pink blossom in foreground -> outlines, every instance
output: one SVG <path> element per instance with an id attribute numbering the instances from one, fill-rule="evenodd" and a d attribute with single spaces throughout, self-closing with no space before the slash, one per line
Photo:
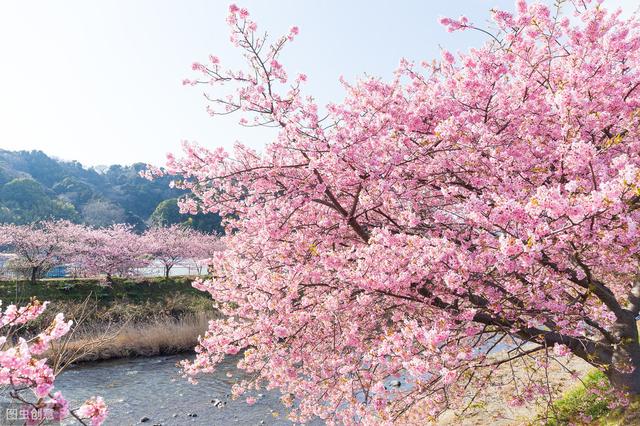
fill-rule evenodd
<path id="1" fill-rule="evenodd" d="M 38 334 L 28 340 L 22 337 L 16 337 L 18 327 L 36 319 L 42 314 L 48 302 L 41 303 L 33 299 L 28 305 L 19 308 L 14 305 L 8 305 L 0 315 L 0 320 L 2 332 L 0 339 L 0 386 L 8 390 L 7 395 L 17 401 L 27 404 L 35 408 L 45 408 L 51 411 L 52 419 L 61 420 L 72 414 L 77 418 L 91 421 L 92 425 L 97 426 L 103 423 L 106 416 L 106 406 L 101 397 L 89 399 L 79 410 L 71 411 L 67 402 L 59 391 L 54 392 L 55 373 L 46 363 L 46 359 L 38 357 L 50 348 L 50 343 L 64 336 L 70 329 L 73 321 L 65 321 L 63 314 L 59 313 L 48 327 Z"/>
<path id="2" fill-rule="evenodd" d="M 269 42 L 234 5 L 230 10 L 231 41 L 246 53 L 249 69 L 237 70 L 207 67 L 189 82 L 206 87 L 210 115 L 237 113 L 250 125 L 278 126 L 279 133 L 261 153 L 239 143 L 232 153 L 184 143 L 184 159 L 170 158 L 165 172 L 178 175 L 177 186 L 191 190 L 197 201 L 186 199 L 184 209 L 218 212 L 226 219 L 225 251 L 212 256 L 211 279 L 195 281 L 194 286 L 210 293 L 225 317 L 211 321 L 209 331 L 201 338 L 196 359 L 185 364 L 186 373 L 212 372 L 227 354 L 244 353 L 238 365 L 253 377 L 233 384 L 233 396 L 264 387 L 280 389 L 296 423 L 316 417 L 346 424 L 390 423 L 419 403 L 430 417 L 464 400 L 467 380 L 486 379 L 497 364 L 484 353 L 503 342 L 516 346 L 503 362 L 524 362 L 537 370 L 570 352 L 605 371 L 617 392 L 640 393 L 640 349 L 635 317 L 640 313 L 639 253 L 640 189 L 640 21 L 636 15 L 626 20 L 593 2 L 564 3 L 576 16 L 572 21 L 543 5 L 518 1 L 516 14 L 494 11 L 497 33 L 477 28 L 465 18 L 442 20 L 450 30 L 479 30 L 488 38 L 484 46 L 417 67 L 404 60 L 391 81 L 370 77 L 346 86 L 346 100 L 322 108 L 300 91 L 299 78 L 290 82 L 280 54 L 290 40 L 288 34 Z M 548 387 L 536 380 L 513 378 L 517 385 L 511 404 L 520 405 L 545 397 Z M 407 386 L 385 386 L 399 376 Z"/>
<path id="3" fill-rule="evenodd" d="M 85 418 L 90 418 L 92 426 L 97 426 L 101 425 L 106 418 L 108 410 L 106 405 L 104 401 L 101 397 L 97 397 L 87 400 L 77 411 L 78 416 Z"/>

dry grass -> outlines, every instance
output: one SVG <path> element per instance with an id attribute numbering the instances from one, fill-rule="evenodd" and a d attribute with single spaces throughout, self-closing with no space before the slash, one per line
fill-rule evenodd
<path id="1" fill-rule="evenodd" d="M 192 350 L 196 346 L 199 335 L 203 335 L 207 327 L 211 313 L 199 313 L 176 319 L 168 316 L 156 318 L 146 323 L 127 323 L 118 327 L 109 326 L 101 329 L 78 332 L 70 339 L 53 346 L 48 356 L 53 363 L 63 368 L 70 363 L 129 357 L 173 354 Z"/>
<path id="2" fill-rule="evenodd" d="M 541 381 L 548 379 L 548 384 L 554 395 L 559 396 L 573 384 L 575 380 L 570 372 L 555 362 L 551 363 L 547 370 L 537 367 L 533 361 L 540 355 L 532 355 L 534 357 L 520 358 L 512 362 L 477 370 L 476 375 L 478 382 L 472 387 L 467 388 L 467 392 L 460 402 L 462 407 L 449 409 L 436 419 L 430 416 L 423 405 L 417 404 L 400 420 L 401 424 L 452 426 L 521 426 L 533 424 L 542 424 L 532 420 L 539 415 L 540 406 L 532 403 L 517 407 L 511 407 L 507 402 L 513 397 L 515 390 L 515 380 L 520 385 L 530 380 Z M 582 376 L 592 369 L 590 365 L 577 357 L 573 357 L 566 363 L 566 368 Z M 490 359 L 501 360 L 507 355 L 506 351 L 488 356 Z"/>
<path id="3" fill-rule="evenodd" d="M 545 424 L 530 420 L 537 417 L 542 406 L 542 400 L 535 403 L 531 402 L 519 407 L 512 407 L 507 403 L 513 396 L 515 391 L 514 377 L 518 380 L 521 385 L 529 380 L 544 382 L 548 379 L 548 386 L 556 399 L 576 382 L 571 373 L 557 363 L 551 362 L 547 370 L 520 362 L 515 362 L 511 365 L 505 363 L 492 371 L 490 380 L 483 383 L 478 396 L 472 405 L 464 412 L 450 410 L 444 413 L 435 424 L 442 425 L 470 426 L 483 425 L 518 426 L 532 424 Z M 581 377 L 593 368 L 578 357 L 573 357 L 565 364 L 567 368 Z"/>

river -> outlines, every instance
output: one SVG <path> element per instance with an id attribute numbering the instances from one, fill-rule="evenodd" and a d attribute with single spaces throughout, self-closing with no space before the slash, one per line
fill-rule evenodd
<path id="1" fill-rule="evenodd" d="M 254 405 L 248 406 L 243 398 L 233 401 L 229 395 L 234 378 L 228 378 L 227 373 L 238 375 L 233 358 L 225 361 L 214 374 L 202 376 L 195 386 L 182 377 L 177 362 L 187 357 L 183 355 L 148 358 L 125 359 L 73 366 L 59 375 L 56 381 L 56 388 L 76 407 L 91 395 L 102 395 L 109 407 L 109 415 L 104 425 L 121 426 L 139 424 L 160 425 L 291 425 L 286 418 L 286 410 L 279 400 L 279 393 L 275 391 L 263 391 L 259 394 L 252 394 L 258 398 Z M 220 408 L 215 405 L 216 399 L 226 404 Z M 148 421 L 140 423 L 144 416 Z"/>
<path id="2" fill-rule="evenodd" d="M 122 426 L 131 425 L 202 425 L 213 426 L 236 425 L 292 425 L 286 418 L 286 410 L 279 400 L 280 394 L 276 391 L 263 391 L 251 394 L 258 399 L 254 405 L 249 406 L 243 398 L 233 401 L 229 395 L 232 384 L 243 373 L 236 369 L 237 358 L 229 357 L 219 366 L 215 373 L 199 377 L 197 385 L 192 384 L 182 377 L 180 369 L 176 364 L 181 360 L 194 355 L 177 355 L 146 358 L 121 359 L 73 366 L 61 373 L 56 380 L 56 386 L 71 403 L 71 407 L 78 407 L 88 396 L 101 395 L 109 405 L 109 415 L 104 425 Z M 511 345 L 501 342 L 492 352 L 508 349 Z M 308 425 L 323 425 L 322 421 L 317 419 Z M 223 406 L 216 406 L 216 401 L 222 401 Z M 75 424 L 69 420 L 64 424 Z M 141 423 L 144 417 L 149 419 Z"/>

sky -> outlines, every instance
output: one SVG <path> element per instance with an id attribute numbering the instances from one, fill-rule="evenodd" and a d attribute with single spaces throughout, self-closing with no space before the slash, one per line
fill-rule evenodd
<path id="1" fill-rule="evenodd" d="M 246 129 L 237 124 L 239 116 L 212 118 L 206 113 L 202 87 L 182 86 L 182 79 L 194 76 L 190 65 L 196 61 L 205 62 L 210 54 L 218 55 L 224 64 L 241 65 L 240 54 L 229 42 L 229 32 L 225 20 L 230 2 L 215 0 L 58 0 L 0 1 L 0 150 L 39 150 L 63 160 L 76 160 L 88 166 L 141 162 L 162 165 L 168 152 L 180 154 L 182 140 L 195 141 L 210 148 L 221 146 L 229 148 L 238 140 L 259 149 L 273 138 L 272 130 L 262 128 Z M 314 96 L 320 103 L 339 102 L 344 95 L 338 77 L 353 81 L 364 74 L 389 78 L 402 57 L 418 61 L 439 58 L 442 47 L 454 52 L 482 44 L 486 39 L 477 32 L 447 32 L 438 22 L 439 17 L 464 15 L 477 24 L 487 23 L 491 7 L 513 10 L 514 0 L 424 0 L 420 1 L 346 0 L 282 0 L 237 1 L 237 5 L 248 9 L 260 28 L 274 35 L 286 34 L 292 25 L 300 27 L 300 34 L 281 56 L 290 76 L 303 71 L 309 77 L 305 93 Z M 609 8 L 622 7 L 627 16 L 638 6 L 637 0 L 604 0 Z"/>

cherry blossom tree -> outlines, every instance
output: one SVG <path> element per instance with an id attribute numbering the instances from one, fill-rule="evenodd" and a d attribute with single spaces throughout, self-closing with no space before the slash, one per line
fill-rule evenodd
<path id="1" fill-rule="evenodd" d="M 162 263 L 164 270 L 164 277 L 168 280 L 171 269 L 180 262 L 193 257 L 192 241 L 196 239 L 196 232 L 187 226 L 178 224 L 166 227 L 159 226 L 153 227 L 146 231 L 143 237 L 146 249 L 150 256 L 156 260 Z"/>
<path id="2" fill-rule="evenodd" d="M 8 305 L 0 314 L 0 366 L 2 370 L 0 377 L 0 386 L 8 392 L 4 393 L 11 398 L 25 405 L 30 414 L 34 412 L 32 424 L 39 424 L 43 421 L 59 420 L 72 416 L 82 424 L 89 422 L 94 426 L 102 424 L 107 414 L 107 407 L 102 397 L 92 397 L 76 410 L 70 409 L 68 403 L 59 391 L 54 391 L 55 373 L 42 356 L 50 347 L 51 342 L 65 335 L 72 325 L 72 321 L 65 321 L 62 313 L 58 314 L 47 328 L 28 340 L 20 336 L 19 332 L 25 324 L 38 318 L 46 308 L 48 302 L 41 303 L 35 299 L 25 306 Z"/>
<path id="3" fill-rule="evenodd" d="M 131 226 L 123 224 L 117 224 L 110 227 L 99 229 L 85 228 L 85 231 L 75 247 L 75 261 L 81 270 L 88 275 L 106 275 L 107 281 L 112 281 L 113 275 L 126 276 L 134 273 L 135 269 L 147 266 L 150 260 L 145 242 L 141 236 L 133 232 Z"/>
<path id="4" fill-rule="evenodd" d="M 224 246 L 218 235 L 203 233 L 195 233 L 194 237 L 191 241 L 191 248 L 190 246 L 191 256 L 190 261 L 197 270 L 198 275 L 202 274 L 203 270 L 207 271 L 213 257 L 219 252 L 224 250 Z"/>
<path id="5" fill-rule="evenodd" d="M 146 231 L 143 238 L 147 253 L 154 259 L 162 263 L 164 270 L 164 277 L 168 280 L 171 269 L 177 264 L 189 262 L 194 264 L 199 273 L 202 267 L 213 254 L 221 249 L 217 236 L 199 232 L 187 226 L 181 224 L 177 224 L 166 227 L 153 227 Z"/>
<path id="6" fill-rule="evenodd" d="M 166 278 L 174 266 L 181 262 L 192 262 L 199 271 L 208 263 L 207 259 L 222 248 L 219 239 L 216 235 L 201 233 L 187 226 L 181 225 L 151 228 L 143 235 L 136 234 L 129 225 L 120 224 L 105 228 L 93 228 L 64 221 L 51 221 L 25 225 L 0 225 L 0 247 L 3 251 L 14 252 L 17 256 L 15 263 L 20 267 L 29 271 L 29 275 L 34 283 L 38 276 L 57 264 L 67 263 L 72 264 L 86 276 L 105 274 L 108 281 L 115 275 L 131 275 L 138 268 L 148 266 L 152 260 L 159 260 L 163 265 Z"/>
<path id="7" fill-rule="evenodd" d="M 478 31 L 488 39 L 482 47 L 455 54 L 443 50 L 441 60 L 416 64 L 404 59 L 390 82 L 371 77 L 344 86 L 348 94 L 343 103 L 321 108 L 301 92 L 306 75 L 289 76 L 279 59 L 283 48 L 298 34 L 298 27 L 270 43 L 244 8 L 230 6 L 231 39 L 247 57 L 247 70 L 226 70 L 217 57 L 192 65 L 198 76 L 183 83 L 232 90 L 227 94 L 206 92 L 211 115 L 239 112 L 241 124 L 279 127 L 279 134 L 261 153 L 237 143 L 233 153 L 186 143 L 184 159 L 169 158 L 166 173 L 179 175 L 176 185 L 191 190 L 197 199 L 184 199 L 183 210 L 218 212 L 226 219 L 225 251 L 213 257 L 214 278 L 193 284 L 211 293 L 227 318 L 214 320 L 199 345 L 197 359 L 185 365 L 188 373 L 211 372 L 226 355 L 245 351 L 239 365 L 252 377 L 234 385 L 234 395 L 259 387 L 279 388 L 294 420 L 303 421 L 315 416 L 348 424 L 391 421 L 404 415 L 419 402 L 430 416 L 462 400 L 469 383 L 489 381 L 498 364 L 520 360 L 537 369 L 576 355 L 605 372 L 616 390 L 640 395 L 640 349 L 636 319 L 640 311 L 639 245 L 640 195 L 640 21 L 637 14 L 626 20 L 589 1 L 565 2 L 556 9 L 519 0 L 515 13 L 493 10 L 494 30 L 477 27 L 465 18 L 441 20 L 451 30 Z M 550 388 L 528 377 L 514 377 L 514 405 L 547 396 Z M 499 362 L 486 354 L 505 341 L 512 350 Z M 407 386 L 389 387 L 389 379 L 401 375 Z M 149 168 L 148 175 L 162 174 L 163 170 Z"/>
<path id="8" fill-rule="evenodd" d="M 45 272 L 54 265 L 67 262 L 73 254 L 73 248 L 84 228 L 67 221 L 46 221 L 25 225 L 4 224 L 0 226 L 0 245 L 6 246 L 17 255 L 16 261 L 19 266 L 28 270 L 31 282 L 35 283 L 39 275 Z"/>

